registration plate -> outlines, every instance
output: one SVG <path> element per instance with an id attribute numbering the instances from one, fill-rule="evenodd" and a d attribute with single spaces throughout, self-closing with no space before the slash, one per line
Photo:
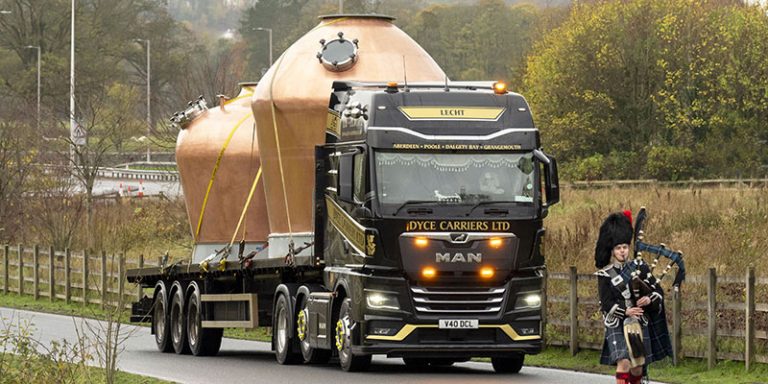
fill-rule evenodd
<path id="1" fill-rule="evenodd" d="M 475 319 L 439 319 L 439 329 L 479 329 L 479 320 Z"/>

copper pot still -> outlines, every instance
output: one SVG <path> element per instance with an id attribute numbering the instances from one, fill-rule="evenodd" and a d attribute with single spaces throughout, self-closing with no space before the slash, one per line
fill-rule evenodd
<path id="1" fill-rule="evenodd" d="M 353 16 L 342 15 L 321 17 L 321 22 L 286 50 L 258 83 L 244 83 L 238 96 L 217 106 L 202 110 L 183 127 L 178 136 L 176 154 L 191 232 L 196 244 L 227 244 L 234 238 L 250 243 L 267 241 L 271 234 L 302 233 L 310 237 L 314 227 L 313 220 L 314 146 L 324 144 L 328 103 L 332 82 L 338 80 L 402 82 L 406 76 L 408 81 L 445 81 L 445 74 L 432 58 L 412 39 L 392 23 L 393 18 L 373 15 Z M 244 215 L 251 187 L 261 166 L 263 172 Z"/>
<path id="2" fill-rule="evenodd" d="M 230 242 L 235 234 L 235 240 L 266 241 L 269 233 L 264 196 L 263 182 L 258 184 L 244 216 L 242 212 L 246 204 L 251 186 L 261 164 L 258 143 L 255 137 L 255 124 L 251 108 L 251 99 L 256 83 L 242 83 L 239 96 L 228 100 L 220 99 L 218 106 L 209 109 L 204 106 L 197 108 L 190 103 L 189 111 L 195 115 L 189 123 L 178 122 L 182 127 L 177 138 L 176 158 L 185 200 L 190 229 L 196 244 L 218 244 Z M 239 231 L 235 233 L 241 214 L 243 219 Z"/>
<path id="3" fill-rule="evenodd" d="M 252 101 L 264 180 L 270 234 L 313 232 L 313 205 L 314 157 L 315 146 L 324 144 L 329 98 L 333 81 L 346 80 L 388 82 L 404 82 L 445 81 L 446 75 L 429 54 L 410 37 L 394 25 L 392 17 L 373 15 L 334 15 L 321 17 L 321 22 L 292 45 L 280 56 L 260 81 L 255 90 Z"/>

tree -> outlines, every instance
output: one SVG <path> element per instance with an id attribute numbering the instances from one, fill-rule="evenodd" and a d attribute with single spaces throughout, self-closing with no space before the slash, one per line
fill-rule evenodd
<path id="1" fill-rule="evenodd" d="M 746 7 L 728 2 L 700 0 L 684 1 L 639 0 L 634 2 L 602 1 L 574 6 L 569 19 L 540 42 L 529 59 L 524 91 L 530 101 L 553 152 L 563 160 L 565 168 L 595 154 L 623 153 L 626 162 L 637 165 L 630 177 L 646 177 L 656 175 L 678 178 L 705 175 L 735 176 L 741 169 L 755 170 L 766 157 L 755 146 L 765 133 L 756 128 L 766 116 L 765 85 L 747 80 L 766 77 L 766 34 L 767 16 L 758 7 Z M 663 159 L 675 159 L 668 170 L 658 169 Z M 650 152 L 655 154 L 652 169 L 645 165 Z M 693 147 L 693 152 L 688 156 L 684 149 Z"/>
<path id="2" fill-rule="evenodd" d="M 507 80 L 514 89 L 518 88 L 525 70 L 525 59 L 538 35 L 536 27 L 544 11 L 529 5 L 508 6 L 502 0 L 483 0 L 474 5 L 447 5 L 431 6 L 420 11 L 404 29 L 432 55 L 452 80 Z"/>
<path id="3" fill-rule="evenodd" d="M 80 184 L 85 195 L 86 231 L 86 240 L 89 248 L 93 247 L 94 218 L 93 211 L 93 191 L 99 169 L 105 165 L 105 154 L 116 147 L 117 143 L 136 134 L 144 124 L 132 114 L 133 106 L 137 103 L 138 93 L 133 87 L 118 83 L 115 83 L 84 100 L 81 100 L 78 124 L 86 131 L 86 141 L 83 145 L 68 138 L 64 140 L 72 151 L 69 158 L 72 175 Z M 62 156 L 67 156 L 69 152 L 63 152 Z"/>

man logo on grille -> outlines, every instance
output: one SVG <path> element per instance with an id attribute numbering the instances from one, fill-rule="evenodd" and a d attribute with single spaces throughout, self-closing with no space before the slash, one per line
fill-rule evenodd
<path id="1" fill-rule="evenodd" d="M 451 233 L 450 236 L 452 242 L 455 243 L 462 243 L 466 242 L 468 238 L 468 234 L 466 233 Z"/>
<path id="2" fill-rule="evenodd" d="M 465 255 L 462 253 L 457 253 L 453 254 L 449 253 L 443 253 L 437 252 L 435 258 L 436 263 L 482 263 L 482 253 L 468 253 Z"/>

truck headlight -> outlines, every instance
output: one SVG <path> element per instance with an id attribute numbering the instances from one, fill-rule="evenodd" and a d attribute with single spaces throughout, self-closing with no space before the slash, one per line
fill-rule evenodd
<path id="1" fill-rule="evenodd" d="M 518 295 L 515 305 L 515 309 L 526 308 L 537 308 L 541 306 L 541 296 L 537 293 L 524 293 Z"/>
<path id="2" fill-rule="evenodd" d="M 375 291 L 366 291 L 366 301 L 369 308 L 375 309 L 396 310 L 400 310 L 398 298 L 396 294 L 391 292 Z"/>

